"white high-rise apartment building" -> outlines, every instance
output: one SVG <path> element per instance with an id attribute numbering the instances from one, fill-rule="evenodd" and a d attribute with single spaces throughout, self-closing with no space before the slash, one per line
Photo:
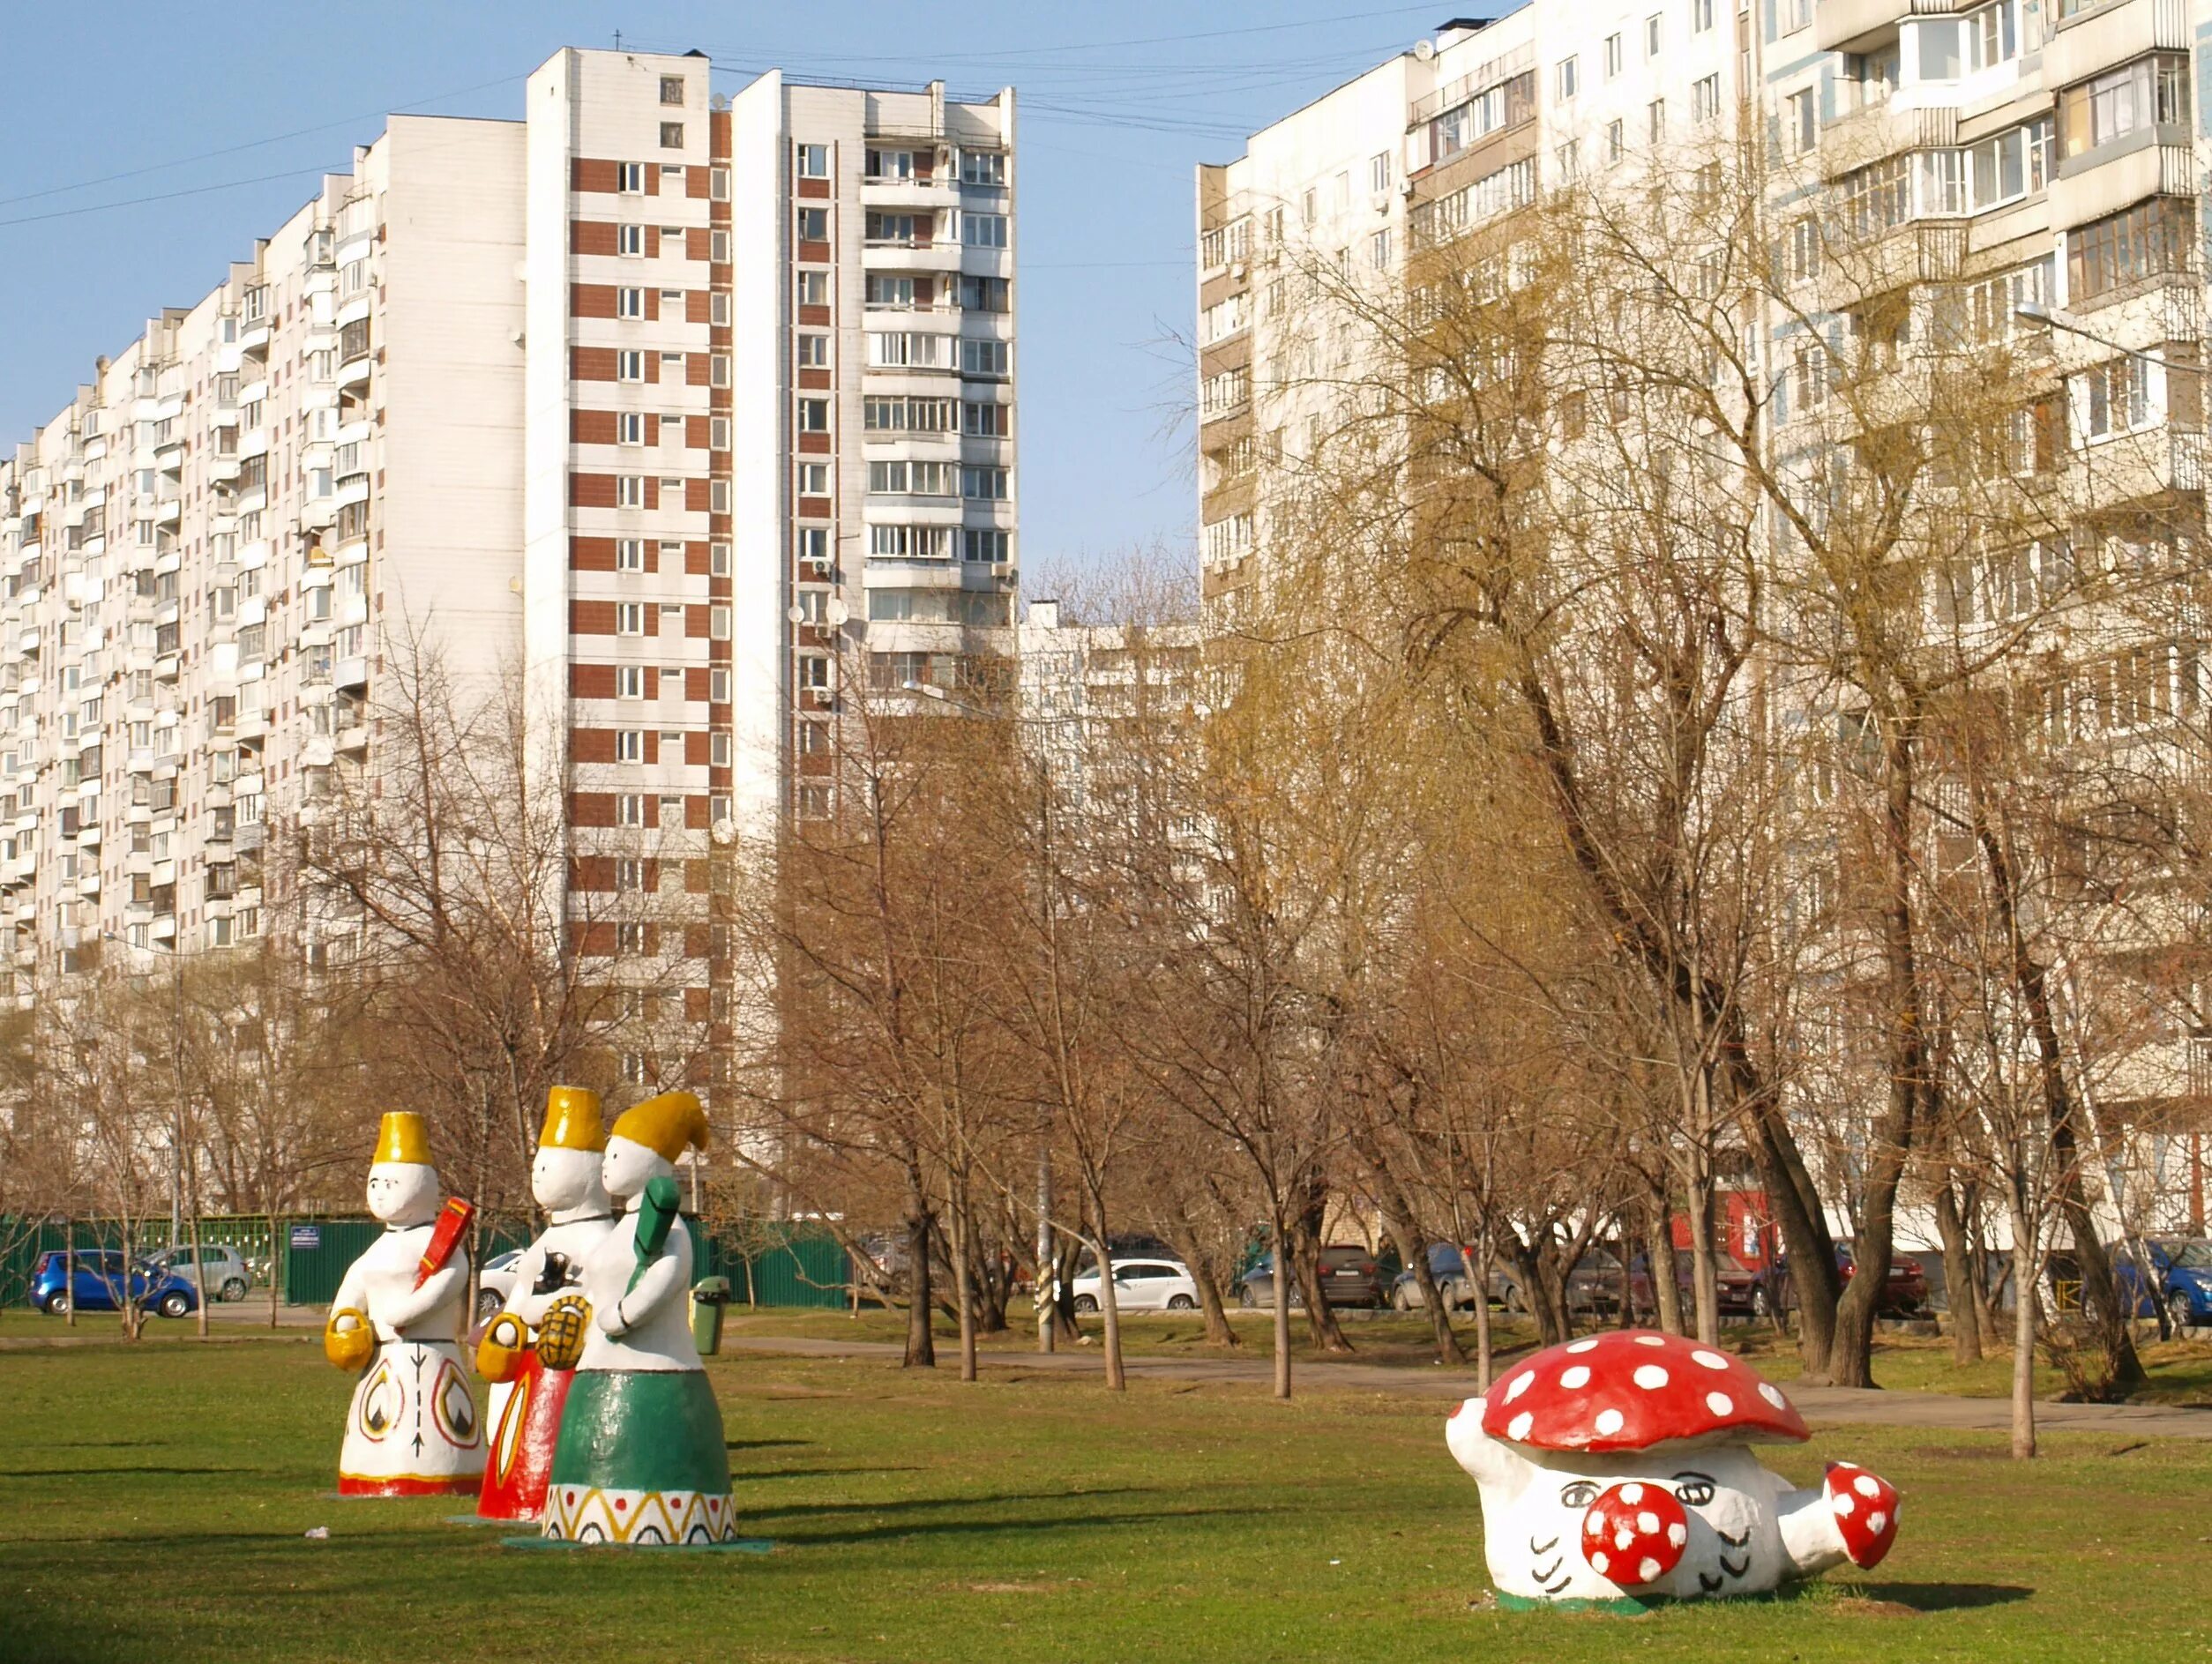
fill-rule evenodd
<path id="1" fill-rule="evenodd" d="M 945 678 L 1009 623 L 1015 578 L 1013 101 L 800 86 L 770 72 L 726 101 L 712 94 L 705 57 L 564 49 L 532 75 L 519 122 L 393 116 L 385 133 L 196 306 L 162 312 L 0 469 L 0 989 L 90 965 L 98 941 L 188 951 L 252 940 L 273 927 L 259 858 L 265 826 L 334 793 L 340 772 L 377 769 L 372 716 L 396 653 L 426 637 L 464 685 L 526 667 L 534 765 L 563 780 L 579 887 L 657 890 L 681 929 L 584 931 L 587 954 L 681 959 L 686 1025 L 716 1024 L 721 943 L 708 919 L 710 847 L 829 809 L 842 677 L 866 673 L 887 686 Z M 296 924 L 316 956 L 326 921 Z M 650 838 L 653 861 L 613 853 Z"/>
<path id="2" fill-rule="evenodd" d="M 2076 526 L 1951 576 L 1956 625 L 2001 628 L 2042 586 L 2064 585 L 2089 551 L 2115 571 L 2140 560 L 2131 539 L 2202 540 L 2205 280 L 2201 191 L 2212 169 L 2212 123 L 2201 108 L 2212 3 L 2176 0 L 1533 0 L 1493 23 L 1461 20 L 1256 134 L 1239 158 L 1197 175 L 1200 555 L 1209 618 L 1226 625 L 1266 564 L 1270 475 L 1293 469 L 1326 430 L 1334 396 L 1312 359 L 1329 344 L 1326 319 L 1281 314 L 1273 297 L 1284 270 L 1316 258 L 1401 280 L 1410 253 L 1483 228 L 1510 245 L 1513 213 L 1558 185 L 1683 158 L 1746 125 L 1772 179 L 1765 225 L 1790 288 L 1752 342 L 1781 456 L 1811 457 L 1835 442 L 1823 422 L 1827 361 L 1850 340 L 2007 341 L 2029 332 L 2048 364 L 2048 394 L 2012 429 L 2021 463 L 2076 505 Z M 2032 689 L 2051 742 L 2093 748 L 2144 744 L 2166 716 L 2212 705 L 2212 679 L 2197 640 L 2106 640 L 2086 616 L 2073 621 L 2062 674 Z M 2212 1039 L 2177 1033 L 2122 1059 L 2105 1094 L 2120 1109 L 2204 1099 Z M 1848 282 L 1822 239 L 1847 239 Z"/>

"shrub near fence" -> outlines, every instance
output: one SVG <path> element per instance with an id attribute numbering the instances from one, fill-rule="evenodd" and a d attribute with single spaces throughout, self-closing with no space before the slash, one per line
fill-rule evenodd
<path id="1" fill-rule="evenodd" d="M 800 1227 L 753 1228 L 701 1235 L 696 1274 L 729 1277 L 736 1303 L 841 1310 L 849 1301 L 849 1269 L 845 1252 L 828 1234 Z M 279 1218 L 275 1227 L 282 1247 L 277 1257 L 282 1301 L 288 1304 L 326 1304 L 333 1297 L 346 1271 L 384 1227 L 370 1218 Z M 33 1220 L 0 1217 L 0 1306 L 26 1306 L 35 1265 L 45 1252 L 120 1246 L 123 1234 L 119 1220 Z M 235 1246 L 255 1269 L 257 1294 L 266 1298 L 272 1223 L 265 1216 L 203 1217 L 199 1235 L 204 1246 Z M 530 1242 L 536 1227 L 527 1220 L 499 1220 L 483 1225 L 479 1240 L 485 1262 Z M 134 1235 L 134 1248 L 142 1254 L 159 1253 L 169 1246 L 167 1218 L 143 1222 Z"/>

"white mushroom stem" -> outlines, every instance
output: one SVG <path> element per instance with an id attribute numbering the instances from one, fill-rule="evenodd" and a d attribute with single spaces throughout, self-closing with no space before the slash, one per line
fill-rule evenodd
<path id="1" fill-rule="evenodd" d="M 1810 1578 L 1849 1560 L 1849 1555 L 1825 1486 L 1785 1491 L 1776 1500 L 1783 1548 L 1798 1577 Z"/>

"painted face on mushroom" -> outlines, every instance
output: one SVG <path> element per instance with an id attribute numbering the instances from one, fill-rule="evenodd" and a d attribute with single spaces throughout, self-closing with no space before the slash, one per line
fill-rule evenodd
<path id="1" fill-rule="evenodd" d="M 1784 1394 L 1734 1356 L 1670 1335 L 1630 1331 L 1595 1337 L 1545 1350 L 1504 1372 L 1487 1398 L 1467 1400 L 1446 1425 L 1447 1445 L 1481 1487 L 1487 1556 L 1494 1584 L 1509 1604 L 1580 1601 L 1624 1605 L 1760 1593 L 1847 1558 L 1870 1564 L 1846 1539 L 1877 1511 L 1894 1537 L 1895 1492 L 1884 1486 L 1879 1511 L 1856 1485 L 1856 1468 L 1819 1491 L 1797 1491 L 1756 1460 L 1752 1443 L 1803 1441 L 1810 1434 Z M 1856 1516 L 1835 1496 L 1847 1489 L 1857 1498 Z"/>

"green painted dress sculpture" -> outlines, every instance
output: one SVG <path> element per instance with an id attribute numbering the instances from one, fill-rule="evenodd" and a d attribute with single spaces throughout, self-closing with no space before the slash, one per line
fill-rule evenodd
<path id="1" fill-rule="evenodd" d="M 628 1211 L 584 1260 L 580 1295 L 557 1302 L 540 1330 L 539 1358 L 549 1369 L 574 1366 L 542 1518 L 546 1539 L 581 1544 L 626 1546 L 714 1545 L 736 1539 L 727 1452 L 721 1414 L 691 1337 L 686 1304 L 694 1264 L 691 1239 L 679 1213 L 673 1162 L 687 1145 L 704 1148 L 707 1130 L 704 1111 L 694 1094 L 676 1091 L 637 1104 L 617 1119 L 601 1169 L 606 1191 Z"/>

